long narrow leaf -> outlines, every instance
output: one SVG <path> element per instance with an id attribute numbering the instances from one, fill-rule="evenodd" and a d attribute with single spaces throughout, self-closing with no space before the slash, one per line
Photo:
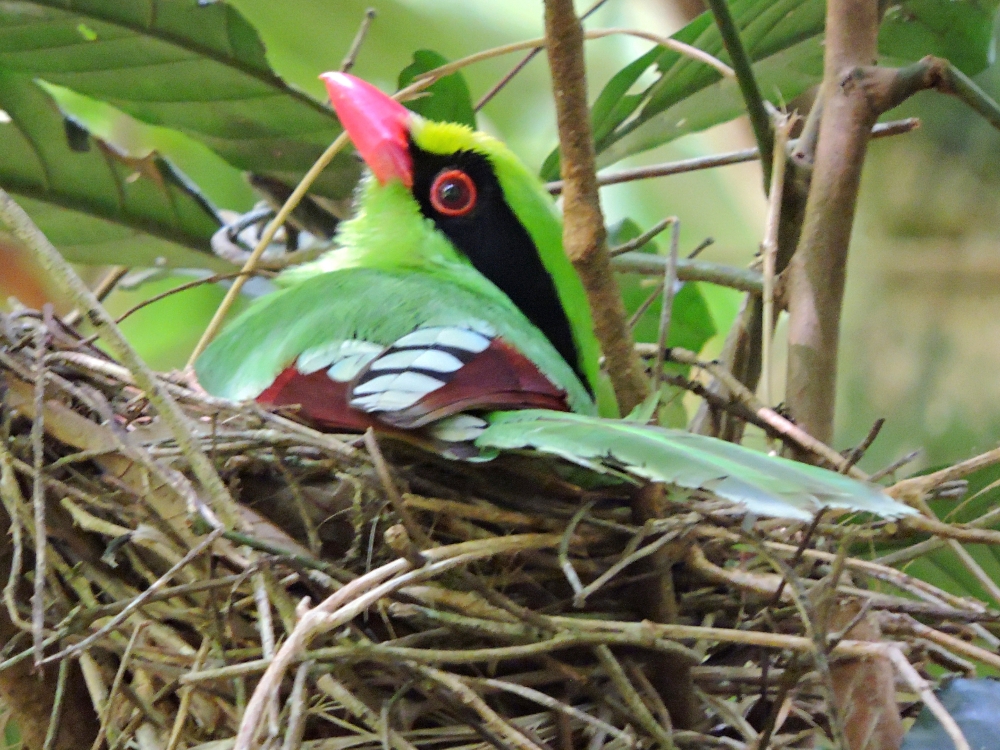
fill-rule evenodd
<path id="1" fill-rule="evenodd" d="M 489 426 L 475 442 L 480 449 L 530 449 L 557 456 L 595 470 L 617 473 L 692 489 L 703 489 L 743 506 L 759 515 L 808 520 L 825 507 L 873 513 L 885 517 L 912 515 L 916 511 L 890 498 L 879 488 L 823 469 L 756 452 L 731 443 L 682 431 L 566 413 L 532 410 L 492 414 Z"/>

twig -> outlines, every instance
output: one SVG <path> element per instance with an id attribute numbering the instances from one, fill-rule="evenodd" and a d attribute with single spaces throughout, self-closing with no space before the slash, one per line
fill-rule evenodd
<path id="1" fill-rule="evenodd" d="M 97 285 L 94 290 L 94 294 L 97 299 L 102 302 L 114 289 L 120 280 L 127 275 L 130 269 L 126 266 L 113 266 Z M 78 308 L 68 313 L 63 319 L 64 324 L 68 326 L 74 326 L 81 320 L 82 314 Z"/>
<path id="2" fill-rule="evenodd" d="M 592 726 L 615 737 L 627 747 L 634 747 L 637 743 L 635 737 L 617 728 L 610 724 L 551 697 L 537 690 L 512 682 L 490 678 L 469 678 L 480 684 L 514 694 L 550 709 L 564 713 L 584 723 Z"/>
<path id="3" fill-rule="evenodd" d="M 89 289 L 27 215 L 6 192 L 0 189 L 0 218 L 32 253 L 48 274 L 74 301 L 78 307 L 87 311 L 88 319 L 116 355 L 131 372 L 137 385 L 144 391 L 160 417 L 173 434 L 197 478 L 208 494 L 212 504 L 212 511 L 221 515 L 224 522 L 236 525 L 236 514 L 232 499 L 213 466 L 196 443 L 188 427 L 187 420 L 170 395 L 167 389 L 142 360 Z"/>
<path id="4" fill-rule="evenodd" d="M 903 680 L 920 695 L 921 699 L 930 712 L 934 715 L 951 740 L 956 750 L 970 750 L 970 746 L 957 722 L 945 708 L 926 681 L 910 663 L 898 648 L 889 648 L 887 654 Z"/>
<path id="5" fill-rule="evenodd" d="M 715 243 L 715 239 L 712 237 L 707 237 L 695 247 L 686 257 L 687 260 L 693 260 L 706 249 Z"/>
<path id="6" fill-rule="evenodd" d="M 343 683 L 328 673 L 320 676 L 317 680 L 317 687 L 336 701 L 348 711 L 367 725 L 372 731 L 377 733 L 380 737 L 387 738 L 390 745 L 395 750 L 416 750 L 415 746 L 408 741 L 404 736 L 382 721 L 381 716 L 370 708 L 347 688 Z"/>
<path id="7" fill-rule="evenodd" d="M 366 661 L 380 660 L 394 665 L 402 660 L 439 665 L 469 665 L 521 660 L 542 657 L 556 652 L 583 647 L 601 645 L 635 648 L 674 655 L 694 663 L 700 659 L 699 654 L 673 640 L 663 639 L 651 639 L 648 634 L 622 633 L 615 631 L 575 633 L 567 629 L 552 637 L 522 645 L 489 647 L 470 649 L 438 649 L 399 647 L 375 644 L 366 646 L 359 645 L 326 647 L 302 652 L 294 661 L 310 660 L 344 662 L 349 660 Z M 181 684 L 222 680 L 261 673 L 269 669 L 274 660 L 259 659 L 186 674 L 180 677 Z M 423 608 L 423 614 L 434 614 L 436 621 L 445 622 L 452 628 L 472 619 Z M 391 610 L 394 616 L 406 616 L 415 609 L 410 605 L 393 605 Z M 502 636 L 505 629 L 480 627 L 474 630 L 478 635 Z M 519 635 L 510 634 L 506 637 L 529 638 L 537 636 L 537 632 L 522 628 Z M 472 632 L 474 628 L 464 627 L 465 631 Z"/>
<path id="8" fill-rule="evenodd" d="M 758 733 L 743 716 L 735 705 L 729 701 L 705 693 L 696 689 L 697 697 L 712 707 L 721 720 L 740 735 L 747 742 L 749 747 L 757 748 Z"/>
<path id="9" fill-rule="evenodd" d="M 751 61 L 744 46 L 737 26 L 730 11 L 726 0 L 707 0 L 722 39 L 723 44 L 731 59 L 735 75 L 741 91 L 759 150 L 764 156 L 762 163 L 765 186 L 770 183 L 773 191 L 774 184 L 772 180 L 772 164 L 775 153 L 775 138 L 771 130 L 771 121 L 753 71 Z"/>
<path id="10" fill-rule="evenodd" d="M 538 46 L 532 49 L 506 74 L 489 90 L 477 101 L 473 111 L 478 112 L 490 101 L 522 70 L 542 51 L 543 47 Z M 596 0 L 581 16 L 581 21 L 589 17 L 608 1 L 606 0 Z"/>
<path id="11" fill-rule="evenodd" d="M 625 666 L 630 680 L 637 684 L 641 693 L 656 711 L 657 719 L 666 732 L 672 735 L 674 731 L 673 722 L 670 712 L 659 693 L 641 666 L 630 660 L 625 660 Z"/>
<path id="12" fill-rule="evenodd" d="M 864 440 L 854 448 L 845 456 L 846 462 L 846 469 L 848 469 L 857 463 L 876 439 L 885 423 L 885 418 L 876 419 Z"/>
<path id="13" fill-rule="evenodd" d="M 652 387 L 654 393 L 659 392 L 663 376 L 663 368 L 672 315 L 673 302 L 676 290 L 677 280 L 677 269 L 679 246 L 680 220 L 674 216 L 672 222 L 670 247 L 664 271 L 661 309 L 658 329 L 657 344 L 657 354 L 654 361 Z"/>
<path id="14" fill-rule="evenodd" d="M 141 593 L 137 596 L 117 615 L 113 617 L 98 630 L 77 643 L 65 649 L 44 659 L 39 663 L 43 664 L 69 657 L 84 651 L 95 642 L 113 630 L 156 593 L 161 590 L 173 576 L 209 548 L 216 539 L 223 534 L 224 529 L 220 527 L 211 531 L 197 546 L 193 548 L 179 561 Z"/>
<path id="15" fill-rule="evenodd" d="M 675 539 L 676 534 L 664 534 L 654 541 L 639 549 L 633 551 L 625 550 L 630 553 L 625 555 L 589 584 L 581 589 L 574 597 L 574 606 L 583 607 L 588 597 L 617 575 L 624 569 L 654 553 Z"/>
<path id="16" fill-rule="evenodd" d="M 659 164 L 609 171 L 598 174 L 597 181 L 599 188 L 640 180 L 669 176 L 718 167 L 754 161 L 759 159 L 759 152 L 755 147 L 732 152 L 686 159 Z M 553 194 L 560 194 L 563 189 L 563 180 L 557 180 L 546 183 L 547 190 Z"/>
<path id="17" fill-rule="evenodd" d="M 773 330 L 775 321 L 774 292 L 779 225 L 782 207 L 788 137 L 797 119 L 792 115 L 777 115 L 775 123 L 775 135 L 771 140 L 773 151 L 773 170 L 765 169 L 770 175 L 769 203 L 763 241 L 761 246 L 763 265 L 763 292 L 762 365 L 761 376 L 764 404 L 769 405 L 774 404 L 772 389 L 772 360 Z M 726 7 L 726 0 L 709 0 L 715 13 L 716 6 Z"/>
<path id="18" fill-rule="evenodd" d="M 295 676 L 291 693 L 288 700 L 290 707 L 286 730 L 282 745 L 282 750 L 297 750 L 300 746 L 305 727 L 305 721 L 308 711 L 308 702 L 306 694 L 306 680 L 311 669 L 314 665 L 314 661 L 306 661 L 299 665 Z"/>
<path id="19" fill-rule="evenodd" d="M 7 512 L 11 525 L 10 531 L 13 550 L 11 554 L 10 571 L 2 594 L 10 621 L 17 627 L 28 632 L 32 631 L 32 624 L 22 618 L 16 603 L 16 590 L 21 581 L 23 558 L 23 540 L 24 526 L 21 516 L 25 503 L 14 469 L 14 460 L 4 436 L 0 436 L 0 497 Z"/>
<path id="20" fill-rule="evenodd" d="M 583 589 L 582 583 L 569 558 L 569 546 L 578 525 L 596 504 L 596 500 L 591 500 L 581 506 L 572 517 L 563 532 L 557 551 L 558 559 L 562 570 L 575 595 L 579 596 Z M 583 606 L 576 603 L 577 599 L 573 599 L 575 606 Z"/>
<path id="21" fill-rule="evenodd" d="M 582 280 L 594 319 L 594 331 L 603 351 L 620 410 L 627 413 L 644 401 L 650 390 L 642 365 L 633 349 L 626 323 L 626 314 L 616 280 L 610 266 L 604 223 L 596 181 L 595 154 L 590 122 L 583 45 L 584 34 L 571 0 L 545 0 L 545 23 L 549 66 L 552 76 L 561 154 L 560 169 L 565 184 L 563 246 Z"/>
<path id="22" fill-rule="evenodd" d="M 339 70 L 345 73 L 349 72 L 354 66 L 357 56 L 366 37 L 372 23 L 376 16 L 376 12 L 375 8 L 368 8 L 365 12 L 364 17 L 343 61 L 342 62 Z"/>
<path id="23" fill-rule="evenodd" d="M 663 291 L 664 284 L 661 279 L 656 284 L 650 293 L 636 309 L 628 319 L 627 324 L 630 332 L 634 332 L 635 327 L 643 317 L 652 305 L 661 295 Z"/>
<path id="24" fill-rule="evenodd" d="M 91 750 L 98 750 L 108 732 L 108 725 L 112 711 L 115 706 L 117 696 L 131 659 L 132 654 L 140 634 L 150 623 L 140 622 L 134 628 L 122 657 L 103 709 L 100 713 L 100 727 L 97 735 L 91 746 Z"/>
<path id="25" fill-rule="evenodd" d="M 165 750 L 176 750 L 188 715 L 193 694 L 193 687 L 188 685 L 180 688 L 179 692 L 180 702 L 173 723 L 170 735 Z M 206 636 L 202 642 L 195 656 L 191 671 L 195 672 L 199 671 L 208 651 L 211 641 Z"/>
<path id="26" fill-rule="evenodd" d="M 674 175 L 688 172 L 759 160 L 759 152 L 757 148 L 750 148 L 731 152 L 615 171 L 611 171 L 598 174 L 597 179 L 599 187 L 603 187 L 633 181 Z M 908 133 L 920 126 L 920 120 L 915 117 L 901 120 L 877 124 L 872 129 L 871 135 L 873 139 Z M 557 194 L 562 191 L 562 180 L 547 183 L 546 187 L 552 193 Z M 792 147 L 798 146 L 799 141 L 794 139 L 789 142 Z"/>
<path id="27" fill-rule="evenodd" d="M 369 428 L 364 435 L 364 442 L 391 505 L 399 517 L 409 535 L 420 547 L 425 548 L 434 546 L 423 529 L 413 518 L 406 506 L 389 470 L 388 465 L 381 451 L 373 429 Z"/>
<path id="28" fill-rule="evenodd" d="M 248 275 L 243 272 L 236 272 L 225 274 L 218 274 L 184 283 L 141 301 L 120 315 L 115 321 L 118 325 L 133 314 L 146 307 L 178 293 L 204 285 L 237 278 Z M 267 272 L 256 270 L 249 275 L 260 275 Z"/>
<path id="29" fill-rule="evenodd" d="M 30 432 L 34 474 L 32 496 L 34 531 L 35 563 L 33 593 L 31 600 L 32 612 L 32 630 L 35 666 L 39 666 L 44 656 L 43 649 L 46 604 L 45 599 L 46 567 L 47 556 L 46 507 L 43 477 L 44 469 L 44 413 L 45 385 L 47 374 L 45 363 L 46 335 L 39 330 L 35 335 L 35 360 L 36 376 L 34 388 L 34 403 L 35 415 Z"/>
<path id="30" fill-rule="evenodd" d="M 872 474 L 872 481 L 879 480 L 894 473 L 907 464 L 917 459 L 922 453 L 922 449 L 916 449 L 906 454 L 892 462 L 888 465 Z"/>
<path id="31" fill-rule="evenodd" d="M 981 469 L 1000 463 L 1000 448 L 996 448 L 933 473 L 900 481 L 888 489 L 889 493 L 898 499 L 921 496 L 925 496 L 935 488 L 947 482 L 963 478 Z"/>
<path id="32" fill-rule="evenodd" d="M 932 628 L 917 621 L 907 615 L 886 613 L 881 616 L 881 624 L 885 630 L 899 634 L 914 635 L 927 639 L 949 650 L 963 654 L 968 657 L 996 669 L 1000 668 L 1000 656 L 993 652 L 975 645 L 964 640 Z"/>
<path id="33" fill-rule="evenodd" d="M 52 708 L 50 713 L 49 722 L 42 750 L 51 750 L 62 727 L 61 722 L 66 683 L 69 670 L 72 665 L 72 660 L 66 659 L 59 664 L 57 680 Z"/>
<path id="34" fill-rule="evenodd" d="M 458 700 L 463 706 L 476 712 L 483 721 L 486 729 L 503 741 L 503 746 L 521 750 L 543 750 L 526 735 L 491 709 L 483 699 L 456 676 L 429 666 L 415 664 L 411 667 L 418 673 L 442 686 Z"/>
<path id="35" fill-rule="evenodd" d="M 635 238 L 613 248 L 609 248 L 609 255 L 613 258 L 627 252 L 635 251 L 641 248 L 657 236 L 665 229 L 676 221 L 676 217 L 668 217 L 656 223 L 653 227 L 652 227 Z"/>
<path id="36" fill-rule="evenodd" d="M 259 570 L 253 574 L 253 590 L 257 613 L 257 627 L 260 639 L 262 653 L 265 659 L 273 658 L 275 650 L 275 638 L 271 603 L 269 598 L 264 574 Z M 278 697 L 277 694 L 271 696 L 268 708 L 268 730 L 269 744 L 277 737 L 279 729 L 279 716 Z"/>
<path id="37" fill-rule="evenodd" d="M 676 278 L 681 281 L 702 281 L 735 289 L 759 296 L 762 292 L 763 283 L 762 276 L 758 271 L 706 261 L 683 258 L 678 258 Z M 616 272 L 663 276 L 668 260 L 665 256 L 648 253 L 627 252 L 612 259 L 612 267 Z"/>
<path id="38" fill-rule="evenodd" d="M 733 69 L 717 58 L 698 48 L 675 39 L 666 37 L 642 30 L 625 28 L 610 28 L 591 31 L 585 33 L 586 38 L 593 39 L 615 35 L 627 35 L 632 36 L 650 41 L 660 46 L 677 52 L 684 56 L 703 63 L 713 68 L 724 78 L 732 78 L 736 75 Z"/>
<path id="39" fill-rule="evenodd" d="M 693 365 L 705 370 L 725 385 L 735 399 L 744 404 L 779 434 L 793 442 L 801 448 L 826 461 L 838 469 L 845 466 L 846 462 L 843 456 L 832 448 L 811 436 L 789 420 L 759 402 L 755 395 L 719 364 L 702 362 L 694 353 L 675 347 L 669 351 L 669 359 L 685 364 Z M 856 467 L 850 467 L 847 474 L 866 481 L 867 475 Z"/>
<path id="40" fill-rule="evenodd" d="M 675 747 L 671 735 L 655 718 L 630 682 L 624 670 L 607 645 L 596 646 L 594 650 L 603 669 L 634 717 L 645 730 L 655 737 L 661 746 L 671 750 Z"/>
<path id="41" fill-rule="evenodd" d="M 246 707 L 234 745 L 234 750 L 250 750 L 255 742 L 260 716 L 270 695 L 276 690 L 288 667 L 305 649 L 313 637 L 348 622 L 380 599 L 398 589 L 479 559 L 517 550 L 534 549 L 558 545 L 559 536 L 550 534 L 526 534 L 434 548 L 424 551 L 429 563 L 414 571 L 406 559 L 396 559 L 347 584 L 314 608 L 303 614 L 295 628 L 290 634 L 263 675 Z"/>
<path id="42" fill-rule="evenodd" d="M 827 508 L 821 508 L 816 514 L 802 538 L 789 563 L 789 568 L 794 570 L 798 566 L 803 554 L 814 536 Z M 781 595 L 786 583 L 786 579 L 782 577 L 781 582 L 772 600 L 771 606 L 773 607 L 781 601 Z M 839 553 L 836 559 L 840 559 Z"/>

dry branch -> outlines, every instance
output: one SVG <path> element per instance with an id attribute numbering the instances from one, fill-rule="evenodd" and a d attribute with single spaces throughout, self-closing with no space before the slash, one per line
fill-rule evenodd
<path id="1" fill-rule="evenodd" d="M 838 525 L 824 520 L 809 533 L 801 524 L 750 518 L 705 491 L 676 496 L 666 487 L 644 524 L 636 524 L 629 493 L 616 489 L 581 491 L 518 463 L 470 466 L 437 460 L 384 439 L 375 456 L 252 407 L 217 400 L 162 379 L 184 411 L 199 449 L 210 455 L 239 500 L 249 531 L 202 538 L 192 533 L 179 486 L 155 478 L 192 470 L 129 373 L 71 335 L 47 336 L 47 317 L 26 312 L 0 318 L 0 378 L 8 431 L 0 461 L 3 504 L 23 523 L 19 545 L 29 570 L 35 553 L 30 488 L 41 486 L 48 535 L 43 644 L 64 666 L 63 713 L 74 717 L 75 746 L 93 744 L 100 731 L 115 749 L 141 737 L 190 746 L 236 738 L 242 720 L 246 738 L 258 724 L 277 742 L 306 747 L 333 739 L 365 749 L 413 750 L 432 740 L 473 745 L 483 725 L 510 744 L 588 743 L 597 732 L 622 745 L 673 744 L 680 748 L 718 747 L 718 739 L 679 726 L 683 705 L 659 699 L 657 680 L 665 663 L 680 667 L 691 688 L 681 695 L 709 719 L 784 745 L 796 740 L 790 715 L 805 716 L 822 728 L 830 718 L 823 674 L 837 675 L 841 659 L 867 659 L 930 658 L 962 674 L 999 663 L 980 627 L 996 614 L 883 565 L 825 551 L 850 535 L 875 544 L 928 535 L 985 542 L 997 536 L 987 529 L 943 523 Z M 55 691 L 27 673 L 33 653 L 28 623 L 2 631 L 7 647 L 0 668 L 0 687 L 22 722 L 36 721 L 35 748 L 43 744 Z M 862 600 L 888 640 L 826 639 L 808 600 L 821 593 L 830 608 Z M 736 697 L 777 703 L 772 729 L 730 710 Z M 15 585 L 4 608 L 26 621 L 30 591 Z M 40 339 L 48 384 L 41 408 L 34 397 Z M 42 413 L 42 471 L 35 470 L 30 433 Z M 427 541 L 417 549 L 410 534 L 383 534 L 404 520 Z M 579 592 L 565 579 L 567 566 L 579 579 Z M 280 647 L 264 648 L 269 632 Z"/>
<path id="2" fill-rule="evenodd" d="M 545 0 L 545 19 L 548 59 L 552 76 L 560 145 L 560 169 L 563 182 L 564 248 L 582 279 L 594 318 L 595 332 L 603 350 L 608 370 L 622 413 L 629 412 L 647 397 L 649 388 L 641 363 L 633 350 L 626 314 L 617 283 L 611 269 L 596 177 L 595 157 L 587 99 L 586 76 L 583 52 L 583 31 L 570 0 Z"/>

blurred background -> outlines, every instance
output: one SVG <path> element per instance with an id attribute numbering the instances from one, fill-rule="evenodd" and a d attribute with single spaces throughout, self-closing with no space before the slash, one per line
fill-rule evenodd
<path id="1" fill-rule="evenodd" d="M 837 448 L 862 441 L 875 418 L 886 417 L 886 426 L 862 463 L 873 470 L 918 447 L 925 451 L 914 467 L 938 466 L 996 445 L 1000 430 L 1000 135 L 957 100 L 926 92 L 887 117 L 919 116 L 924 125 L 914 133 L 873 142 L 865 171 L 848 279 L 839 382 Z M 352 72 L 390 91 L 416 49 L 433 49 L 451 60 L 499 44 L 542 36 L 542 12 L 539 0 L 465 0 L 461 4 L 421 0 L 338 0 L 333 11 L 328 0 L 230 0 L 258 28 L 274 70 L 318 99 L 324 96 L 316 74 L 340 66 L 366 8 L 373 5 L 378 14 Z M 671 214 L 680 217 L 682 253 L 711 236 L 715 241 L 702 258 L 744 266 L 752 260 L 762 233 L 765 207 L 760 169 L 754 163 L 605 188 L 602 195 L 609 225 L 628 216 L 644 228 Z M 58 100 L 96 133 L 138 156 L 157 149 L 195 180 L 218 207 L 237 212 L 249 210 L 256 199 L 240 173 L 180 133 L 151 127 L 65 90 L 53 90 Z M 533 168 L 538 169 L 557 141 L 545 59 L 540 55 L 480 113 L 479 126 L 500 136 Z M 181 367 L 224 292 L 217 286 L 202 286 L 159 301 L 126 320 L 125 329 L 154 368 Z M 700 10 L 699 1 L 609 0 L 588 22 L 589 27 L 631 27 L 669 36 Z M 747 123 L 742 119 L 676 141 L 616 165 L 615 169 L 745 148 L 754 145 Z M 0 243 L 0 300 L 12 296 L 33 307 L 51 300 L 59 311 L 67 308 L 14 247 Z M 588 42 L 588 75 L 593 96 L 620 67 L 649 49 L 649 43 L 623 36 Z M 736 293 L 703 284 L 703 292 L 720 333 L 705 345 L 705 356 L 715 356 L 740 301 Z M 174 274 L 113 294 L 107 304 L 116 313 L 192 278 Z M 474 102 L 504 75 L 521 56 L 513 54 L 465 69 Z M 1000 97 L 1000 70 L 995 62 L 975 79 L 993 97 Z M 95 282 L 104 272 L 88 266 L 80 271 Z"/>

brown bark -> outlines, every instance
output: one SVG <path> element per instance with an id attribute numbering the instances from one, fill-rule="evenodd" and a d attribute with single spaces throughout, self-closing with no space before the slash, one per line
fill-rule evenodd
<path id="1" fill-rule="evenodd" d="M 548 59 L 552 77 L 559 133 L 564 207 L 564 248 L 583 281 L 594 319 L 595 333 L 601 346 L 621 411 L 625 414 L 643 401 L 650 388 L 628 330 L 624 306 L 610 263 L 596 177 L 595 158 L 587 98 L 582 26 L 574 11 L 572 0 L 545 0 L 545 17 Z"/>
<path id="2" fill-rule="evenodd" d="M 878 114 L 869 101 L 863 87 L 853 85 L 854 70 L 874 64 L 879 18 L 878 6 L 870 0 L 831 0 L 827 7 L 824 77 L 820 97 L 823 103 L 813 174 L 798 248 L 789 266 L 789 338 L 787 402 L 796 421 L 808 432 L 827 444 L 832 439 L 840 319 L 848 249 L 862 167 L 871 130 Z"/>
<path id="3" fill-rule="evenodd" d="M 835 699 L 842 722 L 848 747 L 844 750 L 894 750 L 900 747 L 904 732 L 896 703 L 894 669 L 888 657 L 881 656 L 839 661 L 830 666 Z M 860 619 L 845 635 L 847 639 L 877 642 L 881 640 L 880 630 L 873 616 L 869 614 Z M 847 626 L 860 611 L 860 605 L 855 601 L 835 608 L 829 631 L 837 631 Z"/>
<path id="4" fill-rule="evenodd" d="M 649 658 L 649 679 L 659 694 L 670 716 L 673 728 L 684 730 L 704 730 L 707 721 L 696 695 L 690 661 L 674 654 L 658 653 Z M 649 581 L 643 581 L 634 591 L 634 600 L 641 616 L 649 621 L 667 624 L 676 623 L 679 617 L 679 607 L 676 597 L 672 567 L 676 560 L 676 550 L 667 545 L 654 552 L 642 565 L 647 571 L 660 571 L 660 575 Z M 648 484 L 636 491 L 632 506 L 633 523 L 643 524 L 648 520 L 665 517 L 667 500 L 665 486 L 658 484 Z"/>

